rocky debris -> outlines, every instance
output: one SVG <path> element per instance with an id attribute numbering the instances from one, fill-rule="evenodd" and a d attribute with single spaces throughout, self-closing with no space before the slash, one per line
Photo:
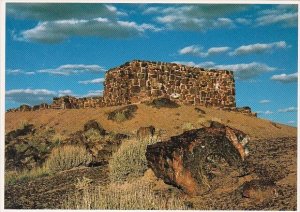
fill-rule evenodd
<path id="1" fill-rule="evenodd" d="M 84 125 L 84 129 L 76 132 L 72 134 L 66 139 L 65 143 L 72 144 L 84 145 L 88 151 L 92 154 L 93 158 L 89 166 L 96 166 L 104 164 L 107 164 L 112 155 L 112 153 L 116 151 L 121 143 L 122 140 L 128 138 L 128 136 L 123 134 L 107 132 L 98 122 L 94 120 L 90 120 Z"/>
<path id="2" fill-rule="evenodd" d="M 268 180 L 251 180 L 253 181 L 246 182 L 242 187 L 242 195 L 243 197 L 253 199 L 254 201 L 261 202 L 272 199 L 278 197 L 278 193 L 276 188 L 276 184 L 272 181 Z"/>
<path id="3" fill-rule="evenodd" d="M 94 120 L 92 120 L 88 121 L 88 122 L 84 124 L 84 131 L 89 131 L 87 130 L 93 129 L 99 131 L 100 135 L 104 136 L 106 133 L 106 131 L 98 122 Z"/>
<path id="4" fill-rule="evenodd" d="M 25 125 L 23 129 L 18 129 L 7 133 L 5 140 L 5 167 L 6 171 L 11 170 L 16 170 L 31 169 L 42 164 L 45 161 L 51 150 L 56 144 L 52 142 L 52 138 L 55 133 L 52 129 L 47 130 L 37 129 L 32 125 L 28 124 L 29 125 Z"/>
<path id="5" fill-rule="evenodd" d="M 145 139 L 151 137 L 153 137 L 155 132 L 155 127 L 151 125 L 152 126 L 144 127 L 140 127 L 137 131 L 137 138 L 138 140 Z"/>
<path id="6" fill-rule="evenodd" d="M 203 110 L 199 108 L 195 108 L 195 111 L 201 115 L 203 115 L 207 113 Z"/>
<path id="7" fill-rule="evenodd" d="M 243 163 L 247 150 L 246 145 L 249 139 L 249 137 L 241 131 L 213 122 L 210 127 L 187 131 L 180 135 L 172 137 L 168 141 L 156 143 L 147 147 L 146 157 L 148 162 L 148 166 L 152 169 L 157 177 L 163 179 L 165 183 L 173 185 L 182 189 L 187 193 L 193 195 L 197 195 L 212 189 L 214 181 L 215 181 L 231 174 L 236 177 L 243 173 Z"/>
<path id="8" fill-rule="evenodd" d="M 130 119 L 133 118 L 135 112 L 137 111 L 138 107 L 137 105 L 128 105 L 115 110 L 108 113 L 108 120 L 111 120 L 119 122 L 125 121 Z"/>
<path id="9" fill-rule="evenodd" d="M 246 107 L 227 107 L 219 108 L 226 111 L 231 111 L 240 113 L 251 116 L 257 117 L 257 113 L 251 111 L 251 108 L 248 106 L 244 106 Z"/>
<path id="10" fill-rule="evenodd" d="M 147 103 L 147 105 L 154 106 L 152 107 L 159 108 L 163 108 L 161 107 L 168 108 L 176 108 L 180 106 L 175 102 L 167 98 L 156 98 L 158 99 L 153 99 L 153 100 Z"/>

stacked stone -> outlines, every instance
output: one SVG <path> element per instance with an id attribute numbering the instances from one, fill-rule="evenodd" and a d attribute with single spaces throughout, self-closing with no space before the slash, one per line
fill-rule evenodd
<path id="1" fill-rule="evenodd" d="M 235 107 L 235 83 L 233 75 L 233 72 L 225 70 L 205 70 L 201 68 L 192 67 L 171 63 L 141 61 L 136 60 L 131 62 L 128 62 L 121 66 L 110 70 L 106 74 L 106 79 L 104 85 L 104 102 L 106 106 L 120 105 L 141 102 L 159 97 L 164 97 L 169 98 L 180 104 L 202 105 L 207 106 L 230 107 Z"/>

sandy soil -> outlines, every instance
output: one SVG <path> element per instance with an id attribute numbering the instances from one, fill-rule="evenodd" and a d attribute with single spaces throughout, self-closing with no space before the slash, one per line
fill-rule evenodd
<path id="1" fill-rule="evenodd" d="M 33 124 L 37 127 L 43 125 L 54 128 L 59 133 L 63 135 L 67 135 L 82 129 L 83 125 L 89 120 L 94 119 L 101 123 L 103 127 L 109 131 L 113 131 L 130 134 L 134 133 L 139 127 L 153 125 L 157 129 L 161 129 L 166 137 L 181 134 L 183 131 L 182 127 L 186 123 L 191 123 L 195 127 L 200 127 L 202 122 L 205 120 L 213 120 L 221 122 L 231 127 L 241 130 L 248 134 L 253 138 L 270 138 L 296 136 L 297 134 L 297 128 L 279 124 L 275 124 L 267 120 L 262 119 L 245 115 L 235 112 L 231 112 L 223 111 L 211 108 L 199 107 L 207 113 L 202 115 L 195 111 L 194 106 L 182 106 L 178 108 L 162 108 L 158 109 L 142 104 L 140 104 L 134 118 L 125 122 L 119 123 L 109 120 L 107 120 L 107 113 L 119 107 L 100 108 L 92 109 L 48 110 L 40 111 L 22 112 L 6 113 L 5 122 L 5 131 L 8 132 L 14 129 L 19 128 L 22 122 L 27 122 Z"/>

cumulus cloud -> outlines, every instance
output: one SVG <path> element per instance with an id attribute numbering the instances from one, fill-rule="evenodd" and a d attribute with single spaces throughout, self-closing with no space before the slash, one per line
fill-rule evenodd
<path id="1" fill-rule="evenodd" d="M 37 70 L 37 73 L 47 73 L 55 75 L 62 75 L 67 76 L 72 74 L 85 73 L 96 73 L 105 72 L 106 70 L 102 67 L 98 65 L 93 65 L 75 64 L 66 64 L 53 69 L 47 69 Z"/>
<path id="2" fill-rule="evenodd" d="M 262 100 L 260 100 L 259 103 L 262 104 L 266 104 L 272 102 L 270 100 L 266 99 Z"/>
<path id="3" fill-rule="evenodd" d="M 36 73 L 34 72 L 30 72 L 24 71 L 20 69 L 8 69 L 7 72 L 9 75 L 33 75 Z"/>
<path id="4" fill-rule="evenodd" d="M 31 4 L 25 3 L 7 3 L 7 15 L 17 18 L 23 19 L 40 20 L 45 21 L 60 20 L 73 19 L 75 18 L 80 19 L 84 18 L 87 19 L 91 19 L 99 17 L 108 17 L 112 18 L 119 14 L 122 14 L 122 12 L 117 10 L 117 8 L 111 5 L 103 4 L 92 4 L 70 3 L 29 3 Z"/>
<path id="5" fill-rule="evenodd" d="M 287 74 L 273 75 L 271 78 L 271 80 L 278 81 L 284 83 L 288 83 L 297 82 L 298 78 L 298 74 L 297 72 L 292 74 Z"/>
<path id="6" fill-rule="evenodd" d="M 283 49 L 287 48 L 287 45 L 285 41 L 278 41 L 280 42 L 266 43 L 259 43 L 247 45 L 244 45 L 237 48 L 232 52 L 228 53 L 231 55 L 239 55 L 256 54 L 261 53 L 270 52 L 274 49 Z"/>
<path id="7" fill-rule="evenodd" d="M 191 62 L 179 61 L 175 61 L 172 63 L 176 63 L 190 66 L 206 68 L 211 69 L 230 70 L 234 72 L 236 79 L 243 80 L 248 80 L 266 72 L 270 72 L 275 70 L 278 68 L 268 66 L 268 65 L 261 63 L 256 62 L 241 64 L 222 65 L 218 65 L 211 61 L 201 62 L 203 63 L 197 63 L 190 61 Z"/>
<path id="8" fill-rule="evenodd" d="M 101 96 L 103 96 L 103 90 L 92 90 L 88 91 L 88 93 L 84 96 L 88 97 Z"/>
<path id="9" fill-rule="evenodd" d="M 279 5 L 274 8 L 275 9 L 271 9 L 265 10 L 260 12 L 259 16 L 255 19 L 257 27 L 258 26 L 262 26 L 274 24 L 278 24 L 285 27 L 297 27 L 298 17 L 297 5 Z"/>
<path id="10" fill-rule="evenodd" d="M 234 64 L 230 65 L 218 65 L 214 66 L 214 68 L 221 69 L 230 70 L 234 72 L 237 79 L 243 80 L 247 80 L 255 77 L 261 74 L 266 72 L 270 72 L 276 70 L 276 68 L 275 67 L 271 67 L 267 65 L 262 63 L 253 62 L 251 63 Z"/>
<path id="11" fill-rule="evenodd" d="M 96 79 L 81 81 L 77 82 L 80 84 L 96 84 L 103 83 L 105 80 L 105 78 L 96 78 Z"/>
<path id="12" fill-rule="evenodd" d="M 294 112 L 298 110 L 296 107 L 287 107 L 289 108 L 279 109 L 278 112 L 283 113 L 290 112 Z"/>
<path id="13" fill-rule="evenodd" d="M 21 41 L 41 42 L 48 43 L 56 43 L 61 42 L 66 39 L 72 36 L 95 36 L 107 38 L 128 38 L 134 36 L 142 35 L 146 30 L 151 31 L 159 31 L 160 29 L 150 24 L 144 24 L 146 23 L 140 25 L 134 22 L 114 20 L 112 20 L 105 18 L 96 18 L 91 20 L 85 19 L 74 19 L 64 20 L 50 21 L 40 22 L 38 25 L 31 29 L 23 31 L 17 35 L 14 35 L 14 39 Z"/>
<path id="14" fill-rule="evenodd" d="M 268 110 L 264 112 L 264 114 L 269 115 L 269 114 L 273 114 L 275 112 Z"/>
<path id="15" fill-rule="evenodd" d="M 59 90 L 58 92 L 58 96 L 65 96 L 67 95 L 72 96 L 76 96 L 74 95 L 72 90 Z"/>
<path id="16" fill-rule="evenodd" d="M 58 94 L 54 91 L 49 90 L 45 89 L 13 89 L 5 92 L 7 102 L 8 101 L 10 101 L 22 104 L 34 105 L 39 104 L 43 102 L 50 103 L 53 97 L 57 95 Z"/>
<path id="17" fill-rule="evenodd" d="M 227 17 L 228 15 L 246 10 L 250 6 L 246 5 L 233 5 L 217 4 L 213 5 L 209 4 L 198 4 L 193 5 L 174 6 L 166 7 L 149 7 L 144 10 L 142 14 L 153 14 L 157 15 L 154 19 L 160 24 L 164 24 L 165 28 L 171 30 L 175 29 L 178 30 L 201 31 L 205 31 L 217 28 L 230 28 L 235 27 L 235 21 Z"/>
<path id="18" fill-rule="evenodd" d="M 190 55 L 202 57 L 207 57 L 212 55 L 221 54 L 226 52 L 230 50 L 230 47 L 214 47 L 210 48 L 206 51 L 201 47 L 196 45 L 192 45 L 183 48 L 178 51 L 179 54 L 184 55 Z"/>

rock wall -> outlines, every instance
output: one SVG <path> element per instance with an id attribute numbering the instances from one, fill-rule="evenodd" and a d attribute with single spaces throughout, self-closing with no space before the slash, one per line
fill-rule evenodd
<path id="1" fill-rule="evenodd" d="M 164 97 L 169 98 L 180 104 L 186 104 L 221 107 L 235 107 L 235 84 L 233 72 L 225 70 L 205 70 L 201 68 L 192 67 L 171 63 L 141 61 L 136 60 L 134 61 L 125 63 L 124 65 L 109 70 L 106 74 L 106 79 L 104 83 L 104 104 L 108 106 L 120 105 L 141 102 L 159 97 Z"/>

